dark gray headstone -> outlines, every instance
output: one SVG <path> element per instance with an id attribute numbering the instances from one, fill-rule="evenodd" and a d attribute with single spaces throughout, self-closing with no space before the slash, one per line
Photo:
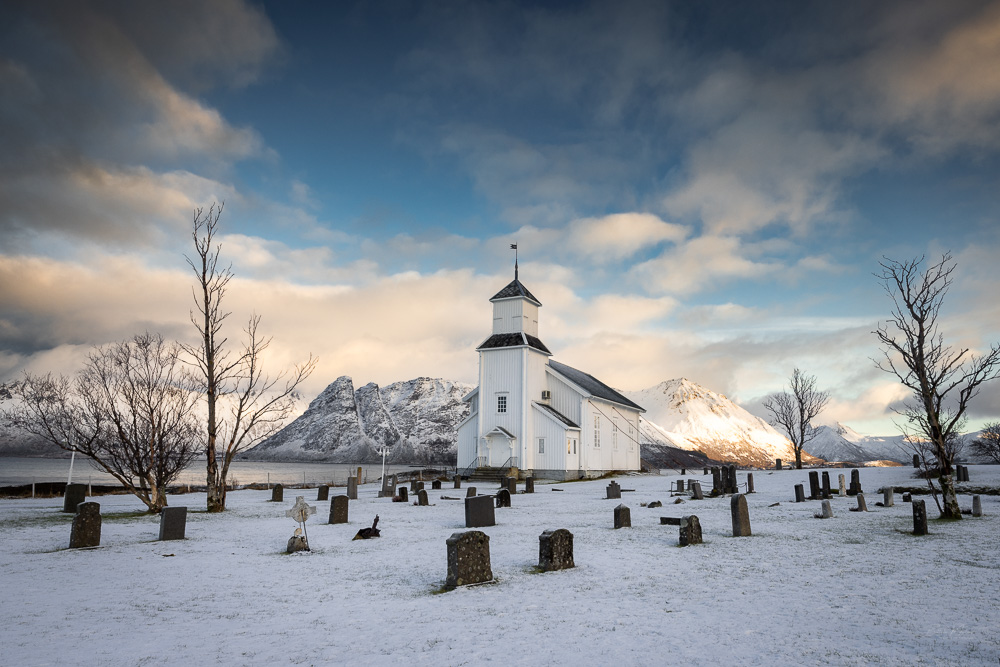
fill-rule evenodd
<path id="1" fill-rule="evenodd" d="M 968 466 L 963 465 L 962 468 L 962 481 L 964 482 L 968 482 L 970 481 L 969 476 Z"/>
<path id="2" fill-rule="evenodd" d="M 816 471 L 809 471 L 809 477 L 810 495 L 809 500 L 818 500 L 821 496 L 821 491 L 819 473 Z"/>
<path id="3" fill-rule="evenodd" d="M 614 509 L 614 528 L 617 529 L 625 527 L 631 527 L 630 509 L 622 503 Z"/>
<path id="4" fill-rule="evenodd" d="M 747 503 L 744 495 L 737 494 L 732 497 L 731 504 L 731 508 L 733 532 L 734 537 L 751 535 L 751 528 Z"/>
<path id="5" fill-rule="evenodd" d="M 72 524 L 69 548 L 80 548 L 95 547 L 100 545 L 102 519 L 100 511 L 100 504 L 96 502 L 82 502 L 77 507 L 77 512 Z"/>
<path id="6" fill-rule="evenodd" d="M 821 512 L 814 515 L 817 518 L 822 518 L 824 519 L 833 517 L 832 506 L 830 500 L 823 500 L 821 506 Z"/>
<path id="7" fill-rule="evenodd" d="M 439 490 L 442 488 L 442 484 L 441 480 L 437 479 L 436 479 L 432 481 L 432 490 Z"/>
<path id="8" fill-rule="evenodd" d="M 329 485 L 320 485 L 318 488 L 317 501 L 327 501 L 329 498 Z"/>
<path id="9" fill-rule="evenodd" d="M 912 460 L 912 464 L 913 468 L 919 468 L 920 466 L 920 459 L 918 454 L 913 454 Z"/>
<path id="10" fill-rule="evenodd" d="M 460 475 L 455 475 L 453 480 L 455 489 L 460 489 L 461 485 L 462 479 Z"/>
<path id="11" fill-rule="evenodd" d="M 860 473 L 858 469 L 852 469 L 851 474 L 851 480 L 850 487 L 848 490 L 848 495 L 856 495 L 863 492 L 861 487 L 860 478 Z"/>
<path id="12" fill-rule="evenodd" d="M 621 487 L 616 481 L 612 481 L 606 488 L 606 499 L 621 499 Z"/>
<path id="13" fill-rule="evenodd" d="M 415 484 L 415 491 L 418 492 L 425 489 L 425 483 L 424 481 L 418 480 Z"/>
<path id="14" fill-rule="evenodd" d="M 417 493 L 418 502 L 418 506 L 429 506 L 428 495 L 426 489 L 420 489 Z"/>
<path id="15" fill-rule="evenodd" d="M 85 502 L 86 496 L 87 485 L 81 484 L 69 484 L 65 487 L 63 512 L 68 513 L 77 513 L 77 508 L 79 504 Z"/>
<path id="16" fill-rule="evenodd" d="M 709 473 L 709 469 L 708 467 L 704 467 L 703 472 L 703 474 L 707 476 Z"/>
<path id="17" fill-rule="evenodd" d="M 681 474 L 682 476 L 686 476 L 686 469 L 687 468 L 683 467 L 681 469 Z"/>
<path id="18" fill-rule="evenodd" d="M 418 490 L 417 484 L 418 480 L 414 479 L 411 479 L 409 490 L 410 493 L 416 493 Z"/>
<path id="19" fill-rule="evenodd" d="M 493 498 L 487 495 L 480 496 L 468 497 L 465 500 L 465 516 L 467 528 L 486 527 L 496 525 L 495 520 L 495 511 Z"/>
<path id="20" fill-rule="evenodd" d="M 831 490 L 830 475 L 828 471 L 822 471 L 822 481 L 821 492 L 822 498 L 827 499 L 831 498 Z"/>
<path id="21" fill-rule="evenodd" d="M 517 491 L 517 477 L 508 477 L 507 479 L 506 488 L 511 495 L 516 495 Z"/>
<path id="22" fill-rule="evenodd" d="M 888 507 L 894 507 L 894 490 L 892 486 L 888 486 L 883 488 L 883 506 Z"/>
<path id="23" fill-rule="evenodd" d="M 575 567 L 573 549 L 573 536 L 571 532 L 565 529 L 559 529 L 552 531 L 548 530 L 543 532 L 539 537 L 539 570 L 548 571 L 566 569 Z"/>
<path id="24" fill-rule="evenodd" d="M 779 458 L 775 460 L 775 469 L 779 471 L 782 470 L 782 459 Z"/>
<path id="25" fill-rule="evenodd" d="M 676 491 L 680 493 L 685 491 L 685 480 L 681 479 L 677 479 L 679 480 L 676 480 Z"/>
<path id="26" fill-rule="evenodd" d="M 865 498 L 863 493 L 857 493 L 857 506 L 856 511 L 864 512 L 868 511 Z"/>
<path id="27" fill-rule="evenodd" d="M 159 541 L 185 539 L 185 534 L 187 507 L 166 507 L 161 510 L 159 533 Z"/>
<path id="28" fill-rule="evenodd" d="M 982 511 L 981 500 L 979 495 L 974 495 L 972 499 L 972 517 L 982 517 Z"/>
<path id="29" fill-rule="evenodd" d="M 903 492 L 902 499 L 904 503 L 909 503 L 912 501 L 912 497 L 911 493 L 907 493 Z"/>
<path id="30" fill-rule="evenodd" d="M 344 524 L 348 523 L 349 505 L 349 497 L 345 495 L 336 495 L 330 500 L 329 524 Z"/>
<path id="31" fill-rule="evenodd" d="M 681 522 L 681 517 L 660 517 L 660 525 L 675 525 L 680 526 Z"/>
<path id="32" fill-rule="evenodd" d="M 277 483 L 272 489 L 272 493 L 271 502 L 283 502 L 283 485 Z"/>
<path id="33" fill-rule="evenodd" d="M 528 494 L 534 493 L 534 476 L 530 476 L 525 478 L 525 493 Z"/>
<path id="34" fill-rule="evenodd" d="M 408 502 L 408 497 L 409 493 L 407 488 L 404 484 L 404 486 L 400 486 L 397 490 L 398 497 L 400 498 L 401 502 Z"/>
<path id="35" fill-rule="evenodd" d="M 461 533 L 455 533 L 447 539 L 447 575 L 445 587 L 450 589 L 460 586 L 492 581 L 493 577 L 491 568 L 489 544 L 490 537 L 481 531 L 468 531 Z M 489 496 L 482 496 L 488 500 Z"/>
<path id="36" fill-rule="evenodd" d="M 727 493 L 732 493 L 734 494 L 739 492 L 737 474 L 737 468 L 735 464 L 730 464 L 728 467 L 728 484 Z"/>
<path id="37" fill-rule="evenodd" d="M 747 477 L 747 493 L 755 493 L 754 484 L 753 474 L 748 472 Z"/>
<path id="38" fill-rule="evenodd" d="M 496 508 L 507 508 L 511 507 L 511 493 L 506 489 L 504 488 L 499 490 L 496 496 Z"/>
<path id="39" fill-rule="evenodd" d="M 697 500 L 704 500 L 703 492 L 701 486 L 700 481 L 692 481 L 690 486 L 692 493 L 692 499 Z"/>
<path id="40" fill-rule="evenodd" d="M 346 495 L 353 500 L 358 500 L 358 485 L 357 478 L 353 476 L 349 476 L 347 480 L 347 491 Z"/>
<path id="41" fill-rule="evenodd" d="M 912 508 L 914 528 L 913 535 L 924 535 L 928 534 L 926 509 L 924 500 L 914 500 L 912 503 Z"/>
<path id="42" fill-rule="evenodd" d="M 697 516 L 692 515 L 682 517 L 679 526 L 679 542 L 680 546 L 686 546 L 703 543 L 702 532 L 699 520 Z"/>
<path id="43" fill-rule="evenodd" d="M 804 487 L 801 483 L 794 486 L 795 500 L 796 503 L 800 503 L 805 501 Z"/>
<path id="44" fill-rule="evenodd" d="M 467 498 L 470 497 L 475 497 L 477 494 L 477 488 L 473 486 L 474 487 L 468 487 L 467 490 Z"/>
<path id="45" fill-rule="evenodd" d="M 713 479 L 713 487 L 712 494 L 717 495 L 723 493 L 723 488 L 720 468 L 714 466 L 711 468 L 711 472 Z"/>

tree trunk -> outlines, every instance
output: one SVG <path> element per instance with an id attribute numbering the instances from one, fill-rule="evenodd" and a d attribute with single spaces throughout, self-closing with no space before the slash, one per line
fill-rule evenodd
<path id="1" fill-rule="evenodd" d="M 943 506 L 940 518 L 957 520 L 962 518 L 961 511 L 958 503 L 952 474 L 949 468 L 943 468 L 939 480 L 942 492 Z"/>
<path id="2" fill-rule="evenodd" d="M 795 451 L 796 469 L 802 469 L 802 449 L 796 446 Z"/>
<path id="3" fill-rule="evenodd" d="M 157 514 L 161 513 L 163 508 L 168 506 L 165 487 L 157 486 L 153 490 L 152 497 L 153 503 L 150 509 L 152 512 Z"/>

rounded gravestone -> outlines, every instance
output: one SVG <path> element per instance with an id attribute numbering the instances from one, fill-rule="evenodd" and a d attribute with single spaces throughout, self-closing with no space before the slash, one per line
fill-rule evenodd
<path id="1" fill-rule="evenodd" d="M 96 502 L 85 502 L 78 505 L 77 513 L 73 520 L 69 548 L 81 548 L 96 547 L 100 545 L 102 518 L 100 512 L 100 504 Z"/>

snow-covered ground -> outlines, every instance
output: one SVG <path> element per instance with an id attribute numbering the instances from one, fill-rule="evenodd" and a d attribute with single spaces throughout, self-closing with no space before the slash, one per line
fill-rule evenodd
<path id="1" fill-rule="evenodd" d="M 861 470 L 869 513 L 851 513 L 855 498 L 834 498 L 835 519 L 815 520 L 820 502 L 792 503 L 794 484 L 808 484 L 807 471 L 755 472 L 756 494 L 748 495 L 753 537 L 732 538 L 729 497 L 670 504 L 675 475 L 620 477 L 633 528 L 612 529 L 613 500 L 604 500 L 606 480 L 536 486 L 535 495 L 517 494 L 510 509 L 497 509 L 497 526 L 488 529 L 495 583 L 441 593 L 446 571 L 446 538 L 464 529 L 464 502 L 440 499 L 466 493 L 449 489 L 429 492 L 433 506 L 421 507 L 378 499 L 376 484 L 364 485 L 350 507 L 350 525 L 327 525 L 328 503 L 315 503 L 315 490 L 286 489 L 284 504 L 271 504 L 269 491 L 231 492 L 225 515 L 204 514 L 204 495 L 171 496 L 171 504 L 190 506 L 186 541 L 157 542 L 158 518 L 126 514 L 142 509 L 131 496 L 99 497 L 104 518 L 101 548 L 68 551 L 71 516 L 60 513 L 61 499 L 0 500 L 0 573 L 4 618 L 0 626 L 0 663 L 15 665 L 301 664 L 456 665 L 494 662 L 506 665 L 821 664 L 998 664 L 1000 653 L 1000 497 L 983 496 L 984 517 L 956 522 L 931 521 L 929 537 L 913 537 L 910 504 L 876 508 L 881 485 L 910 483 L 911 468 Z M 563 527 L 574 533 L 576 569 L 536 574 L 539 533 Z M 283 515 L 299 492 L 319 510 L 307 526 L 313 552 L 286 556 L 284 546 L 296 525 Z M 660 525 L 659 516 L 698 515 L 706 543 L 680 549 L 677 526 Z M 971 485 L 1000 485 L 999 466 L 970 466 Z M 381 539 L 350 541 L 378 513 Z M 653 499 L 664 502 L 662 509 L 639 506 Z M 925 495 L 931 517 L 937 514 L 931 498 Z"/>

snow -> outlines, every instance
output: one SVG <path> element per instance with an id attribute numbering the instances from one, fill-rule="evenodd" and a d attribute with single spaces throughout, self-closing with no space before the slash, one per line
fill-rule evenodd
<path id="1" fill-rule="evenodd" d="M 878 508 L 876 490 L 886 483 L 920 485 L 906 468 L 861 469 L 870 513 L 849 512 L 855 498 L 834 498 L 834 519 L 814 519 L 819 502 L 791 503 L 794 484 L 808 484 L 808 471 L 754 472 L 756 493 L 748 496 L 753 537 L 732 538 L 729 497 L 670 504 L 675 474 L 620 476 L 624 500 L 604 500 L 606 480 L 536 485 L 536 494 L 516 494 L 511 509 L 497 509 L 498 526 L 482 529 L 489 535 L 495 583 L 441 593 L 446 571 L 446 538 L 464 529 L 464 504 L 440 496 L 465 496 L 465 489 L 429 491 L 432 507 L 418 507 L 377 498 L 378 484 L 363 485 L 350 505 L 350 525 L 325 525 L 328 504 L 314 502 L 316 491 L 285 488 L 285 503 L 269 503 L 269 491 L 246 490 L 229 493 L 230 510 L 220 516 L 205 514 L 203 493 L 169 497 L 171 504 L 189 506 L 187 540 L 157 543 L 158 517 L 128 515 L 142 508 L 132 496 L 99 496 L 104 519 L 101 548 L 67 550 L 71 517 L 60 513 L 61 499 L 0 500 L 0 560 L 5 620 L 0 629 L 3 663 L 23 665 L 164 664 L 480 664 L 735 664 L 739 665 L 866 664 L 897 665 L 998 664 L 1000 608 L 996 592 L 1000 562 L 1000 497 L 983 496 L 984 517 L 931 524 L 929 537 L 912 537 L 911 505 Z M 563 527 L 574 533 L 576 569 L 536 574 L 539 533 Z M 319 511 L 307 525 L 313 552 L 288 555 L 282 551 L 297 524 L 284 516 L 299 492 Z M 659 525 L 659 516 L 699 515 L 706 543 L 680 549 L 676 527 Z M 972 485 L 999 485 L 1000 466 L 970 466 Z M 631 507 L 633 529 L 613 530 L 611 510 L 621 501 Z M 378 513 L 381 539 L 350 541 Z M 639 506 L 653 499 L 664 501 L 662 509 Z M 494 493 L 496 485 L 477 483 L 480 492 Z M 936 516 L 932 499 L 926 495 L 929 515 Z"/>

